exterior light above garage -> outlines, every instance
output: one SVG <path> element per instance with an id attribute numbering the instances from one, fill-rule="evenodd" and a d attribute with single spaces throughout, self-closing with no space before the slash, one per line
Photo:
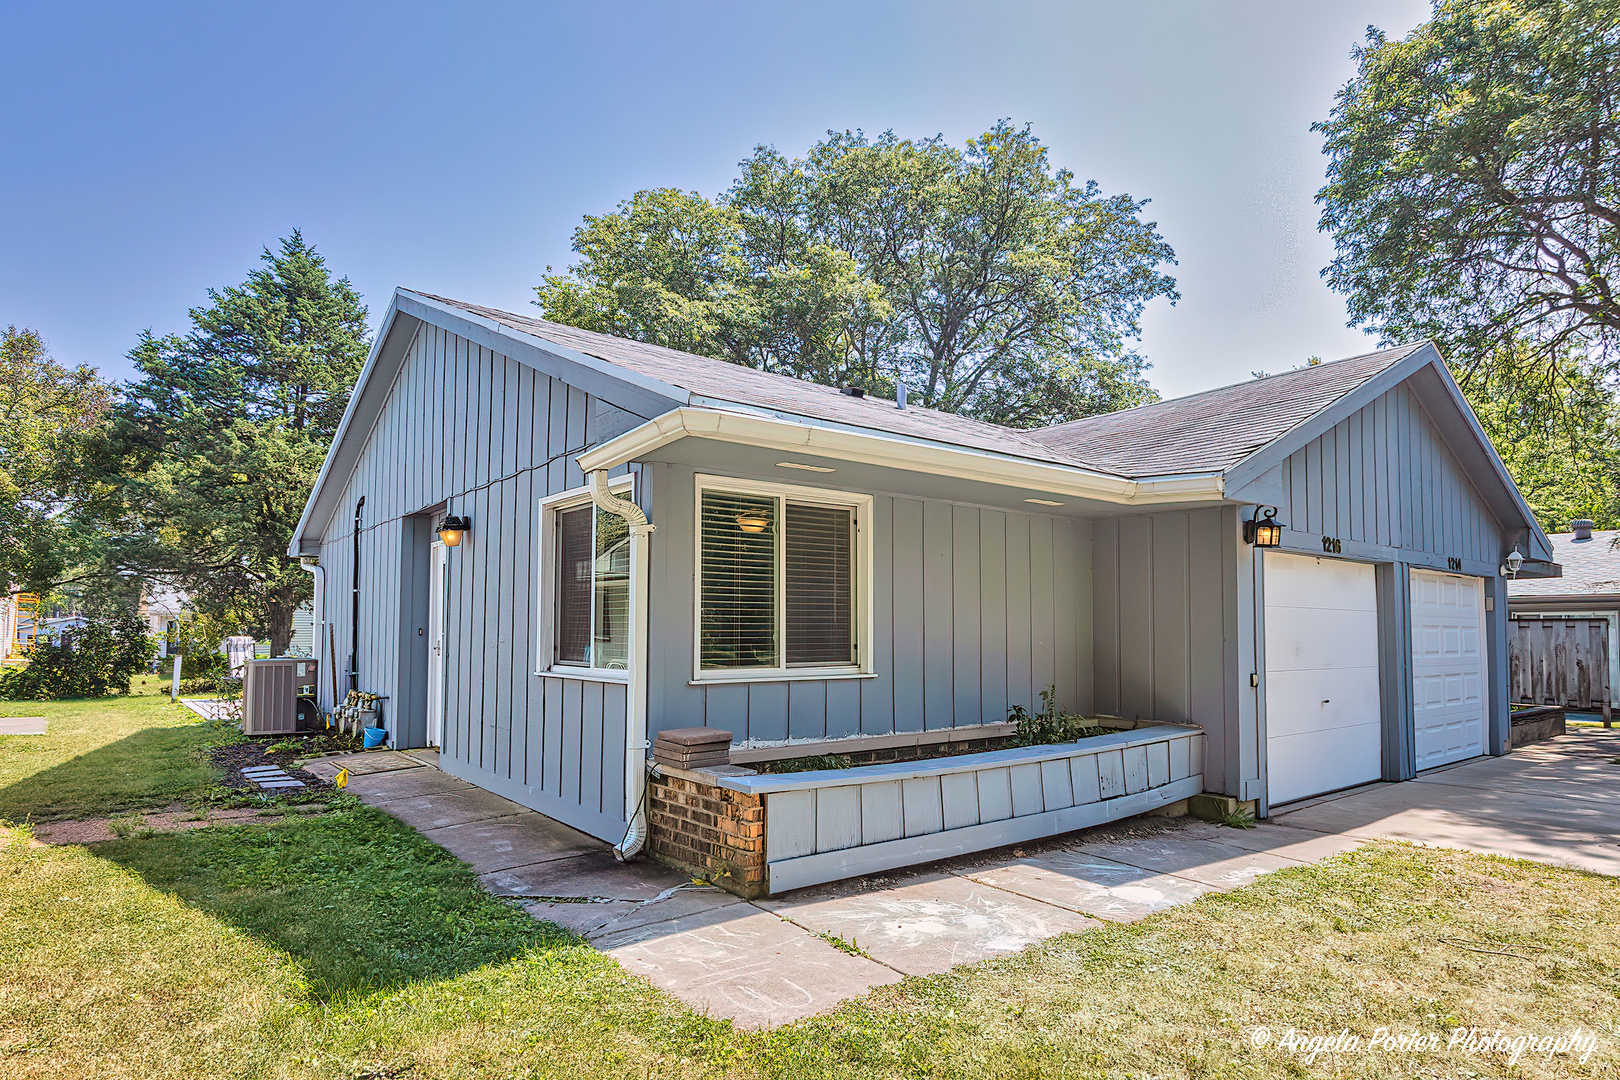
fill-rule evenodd
<path id="1" fill-rule="evenodd" d="M 1266 548 L 1280 547 L 1283 526 L 1275 521 L 1276 507 L 1257 507 L 1253 519 L 1244 523 L 1244 540 L 1257 547 Z"/>
<path id="2" fill-rule="evenodd" d="M 471 527 L 468 518 L 447 514 L 440 523 L 437 530 L 440 538 L 446 547 L 459 547 L 464 534 Z"/>

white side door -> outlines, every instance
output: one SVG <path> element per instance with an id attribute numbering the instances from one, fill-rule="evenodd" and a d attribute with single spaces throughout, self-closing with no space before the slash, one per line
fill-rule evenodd
<path id="1" fill-rule="evenodd" d="M 1415 569 L 1411 571 L 1412 669 L 1416 769 L 1428 769 L 1483 755 L 1486 720 L 1485 667 L 1482 644 L 1484 620 L 1482 582 L 1479 578 Z"/>
<path id="2" fill-rule="evenodd" d="M 428 622 L 428 638 L 427 724 L 426 743 L 435 748 L 441 745 L 445 694 L 445 604 L 447 549 L 442 542 L 434 541 L 430 551 L 430 587 Z"/>
<path id="3" fill-rule="evenodd" d="M 1375 572 L 1370 564 L 1268 551 L 1264 557 L 1264 628 L 1268 798 L 1272 806 L 1373 781 L 1382 777 L 1381 703 L 1378 664 L 1378 629 Z"/>

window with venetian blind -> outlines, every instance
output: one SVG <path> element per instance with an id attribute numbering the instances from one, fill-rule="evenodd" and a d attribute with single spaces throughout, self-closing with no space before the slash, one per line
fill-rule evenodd
<path id="1" fill-rule="evenodd" d="M 628 529 L 625 521 L 586 502 L 556 509 L 552 532 L 555 546 L 553 592 L 555 606 L 553 644 L 555 665 L 621 670 L 627 667 L 628 647 L 629 572 Z"/>
<path id="2" fill-rule="evenodd" d="M 866 502 L 857 496 L 837 497 L 760 486 L 756 488 L 701 487 L 699 492 L 698 615 L 698 674 L 797 672 L 813 670 L 854 671 L 860 667 L 859 514 Z"/>

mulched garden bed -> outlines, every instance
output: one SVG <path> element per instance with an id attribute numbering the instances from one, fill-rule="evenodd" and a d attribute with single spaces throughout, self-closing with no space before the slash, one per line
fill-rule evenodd
<path id="1" fill-rule="evenodd" d="M 242 776 L 241 769 L 267 765 L 282 768 L 291 776 L 304 782 L 307 791 L 324 791 L 332 789 L 330 782 L 293 765 L 294 761 L 324 755 L 353 752 L 361 749 L 361 741 L 351 736 L 320 733 L 261 740 L 250 740 L 214 748 L 210 756 L 210 762 L 224 773 L 223 785 L 233 791 L 270 794 Z"/>

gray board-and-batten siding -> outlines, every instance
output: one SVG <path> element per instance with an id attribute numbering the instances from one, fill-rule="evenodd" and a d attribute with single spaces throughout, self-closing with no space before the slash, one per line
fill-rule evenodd
<path id="1" fill-rule="evenodd" d="M 1095 523 L 1094 696 L 1096 710 L 1130 719 L 1199 724 L 1207 730 L 1206 787 L 1247 798 L 1261 790 L 1264 694 L 1247 676 L 1263 668 L 1263 569 L 1261 554 L 1242 541 L 1238 507 L 1125 516 Z M 1505 672 L 1505 587 L 1495 572 L 1506 541 L 1502 526 L 1457 461 L 1410 387 L 1396 385 L 1297 450 L 1235 496 L 1275 505 L 1286 527 L 1284 550 L 1379 563 L 1386 715 L 1391 719 L 1387 779 L 1412 776 L 1409 689 L 1410 628 L 1406 578 L 1410 565 L 1447 571 L 1458 558 L 1463 572 L 1481 576 L 1494 603 L 1485 620 L 1494 673 Z M 1505 731 L 1507 708 L 1502 677 L 1492 675 L 1492 716 Z M 1340 553 L 1323 552 L 1323 537 L 1340 540 Z"/>
<path id="2" fill-rule="evenodd" d="M 523 363 L 429 323 L 420 323 L 321 536 L 329 662 L 320 691 L 325 706 L 348 691 L 356 505 L 359 501 L 359 689 L 386 695 L 381 709 L 397 746 L 423 745 L 426 733 L 426 586 L 433 523 L 446 510 L 469 517 L 473 527 L 447 560 L 446 696 L 440 761 L 451 772 L 605 839 L 621 838 L 626 696 L 624 683 L 538 675 L 538 500 L 585 483 L 574 459 L 583 449 L 626 430 L 637 417 Z M 1040 689 L 1054 684 L 1065 708 L 1090 710 L 1090 527 L 1086 522 L 879 492 L 874 500 L 874 674 L 871 678 L 692 686 L 693 487 L 689 468 L 655 463 L 637 468 L 637 498 L 655 522 L 651 589 L 650 730 L 706 723 L 757 740 L 923 731 L 1004 719 L 1010 705 L 1038 706 Z"/>
<path id="3" fill-rule="evenodd" d="M 355 507 L 360 498 L 359 689 L 387 696 L 381 708 L 396 745 L 423 745 L 426 729 L 425 645 L 427 554 L 434 518 L 446 509 L 471 518 L 472 529 L 447 561 L 445 701 L 441 764 L 450 771 L 598 836 L 618 840 L 623 831 L 623 753 L 603 747 L 624 744 L 625 690 L 621 683 L 535 677 L 534 511 L 539 498 L 584 484 L 573 455 L 594 441 L 592 429 L 605 421 L 620 431 L 624 424 L 582 391 L 501 354 L 424 322 L 413 339 L 321 539 L 326 616 L 332 623 L 326 649 L 338 660 L 323 673 L 322 700 L 330 704 L 334 672 L 339 699 L 347 690 L 351 627 Z"/>

